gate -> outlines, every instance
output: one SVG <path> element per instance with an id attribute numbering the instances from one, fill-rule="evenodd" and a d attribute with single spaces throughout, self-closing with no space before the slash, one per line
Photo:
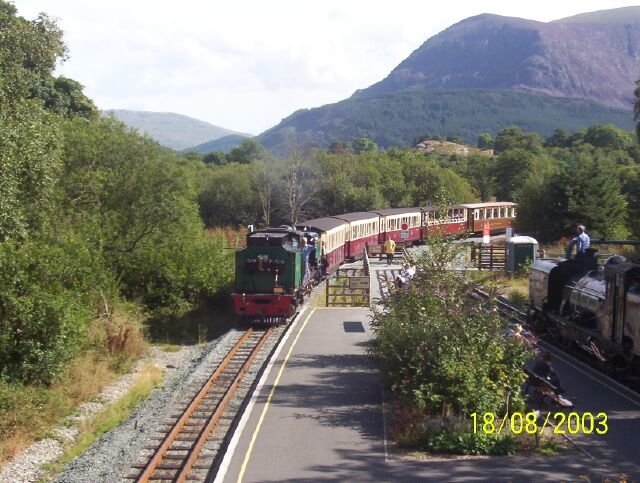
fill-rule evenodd
<path id="1" fill-rule="evenodd" d="M 505 245 L 481 245 L 475 244 L 472 245 L 471 256 L 472 263 L 480 270 L 506 270 L 506 259 L 507 253 Z"/>
<path id="2" fill-rule="evenodd" d="M 363 259 L 363 268 L 350 268 L 338 269 L 333 277 L 326 280 L 326 307 L 369 307 L 370 303 L 370 290 L 369 261 L 367 252 L 365 249 Z"/>

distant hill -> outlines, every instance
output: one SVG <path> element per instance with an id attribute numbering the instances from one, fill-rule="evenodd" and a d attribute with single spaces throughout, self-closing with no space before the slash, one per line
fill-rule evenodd
<path id="1" fill-rule="evenodd" d="M 280 124 L 258 136 L 258 140 L 268 149 L 277 153 L 282 151 L 287 139 L 294 139 L 307 146 L 326 147 L 335 141 L 348 141 L 360 137 L 372 138 L 380 147 L 413 145 L 416 140 L 428 135 L 452 136 L 459 135 L 469 144 L 475 145 L 480 133 L 488 132 L 494 135 L 505 127 L 518 126 L 527 131 L 534 131 L 546 136 L 551 135 L 557 127 L 573 130 L 599 123 L 611 123 L 628 130 L 633 129 L 633 112 L 605 106 L 596 102 L 580 99 L 561 98 L 504 89 L 424 89 L 382 94 L 376 96 L 356 97 L 318 108 L 298 111 L 283 120 Z"/>
<path id="2" fill-rule="evenodd" d="M 183 115 L 171 113 L 125 110 L 106 110 L 102 113 L 106 115 L 112 114 L 126 125 L 148 135 L 162 145 L 173 149 L 180 150 L 224 137 L 232 134 L 236 135 L 249 136 L 226 129 Z"/>
<path id="3" fill-rule="evenodd" d="M 466 19 L 430 38 L 403 61 L 384 79 L 335 104 L 296 112 L 257 138 L 272 151 L 282 151 L 287 139 L 316 146 L 327 146 L 334 141 L 350 141 L 355 137 L 370 137 L 382 146 L 411 144 L 415 138 L 426 134 L 443 136 L 460 135 L 468 142 L 475 143 L 480 132 L 492 132 L 514 125 L 546 135 L 557 128 L 574 129 L 600 123 L 613 123 L 628 130 L 632 128 L 632 107 L 635 82 L 640 76 L 640 6 L 582 14 L 548 23 L 488 14 L 483 14 Z"/>
<path id="4" fill-rule="evenodd" d="M 251 136 L 247 136 L 238 134 L 231 134 L 199 145 L 184 149 L 183 151 L 195 152 L 203 154 L 207 154 L 213 152 L 222 152 L 227 153 Z"/>

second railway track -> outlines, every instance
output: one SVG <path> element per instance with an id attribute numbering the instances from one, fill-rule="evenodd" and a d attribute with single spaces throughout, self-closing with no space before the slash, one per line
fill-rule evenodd
<path id="1" fill-rule="evenodd" d="M 558 350 L 562 351 L 565 355 L 572 357 L 587 365 L 600 374 L 618 383 L 623 385 L 628 389 L 640 395 L 640 385 L 636 379 L 628 379 L 616 374 L 611 374 L 607 371 L 603 371 L 592 358 L 574 351 L 567 352 L 566 348 L 546 339 L 543 334 L 537 334 L 531 328 L 528 323 L 527 314 L 512 305 L 503 296 L 497 296 L 495 300 L 496 304 L 496 308 L 501 318 L 511 323 L 516 323 L 521 325 L 529 330 L 539 338 L 543 349 L 545 344 L 554 347 Z M 472 294 L 480 300 L 487 301 L 490 299 L 490 295 L 482 290 L 475 289 Z"/>

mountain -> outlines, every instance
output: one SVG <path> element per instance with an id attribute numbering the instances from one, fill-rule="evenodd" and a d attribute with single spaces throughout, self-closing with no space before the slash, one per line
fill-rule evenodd
<path id="1" fill-rule="evenodd" d="M 227 153 L 234 148 L 250 137 L 245 135 L 237 134 L 232 134 L 185 149 L 182 151 L 195 152 L 205 154 L 213 152 L 222 152 Z"/>
<path id="2" fill-rule="evenodd" d="M 468 142 L 475 143 L 479 134 L 485 132 L 495 133 L 502 128 L 515 125 L 549 135 L 557 128 L 573 129 L 599 123 L 613 123 L 628 130 L 632 128 L 632 105 L 635 82 L 640 76 L 640 6 L 581 14 L 547 23 L 489 14 L 484 14 L 465 19 L 429 39 L 382 80 L 338 103 L 293 113 L 279 124 L 259 136 L 260 142 L 273 151 L 282 150 L 286 140 L 294 139 L 306 144 L 325 147 L 333 141 L 349 141 L 355 137 L 368 136 L 381 146 L 410 144 L 417 137 L 425 135 L 460 135 Z"/>
<path id="3" fill-rule="evenodd" d="M 211 141 L 230 135 L 250 136 L 213 125 L 209 123 L 179 114 L 171 113 L 125 110 L 104 110 L 103 115 L 113 115 L 128 126 L 148 135 L 162 145 L 174 149 L 179 150 Z"/>
<path id="4" fill-rule="evenodd" d="M 395 68 L 388 77 L 356 94 L 366 96 L 408 89 L 443 88 L 507 88 L 558 96 L 590 99 L 614 107 L 630 109 L 633 102 L 634 83 L 640 76 L 640 6 L 575 16 L 549 23 L 485 14 L 464 20 L 428 40 Z"/>
<path id="5" fill-rule="evenodd" d="M 287 140 L 294 139 L 299 143 L 309 147 L 326 147 L 335 141 L 348 141 L 361 137 L 371 138 L 381 147 L 413 145 L 417 139 L 427 135 L 460 136 L 469 144 L 475 145 L 479 135 L 484 132 L 495 134 L 505 127 L 516 126 L 548 136 L 559 127 L 572 131 L 601 123 L 611 123 L 629 130 L 633 129 L 633 112 L 609 107 L 583 99 L 562 98 L 505 89 L 426 89 L 421 90 L 408 90 L 365 97 L 355 97 L 333 104 L 313 109 L 301 110 L 284 119 L 281 123 L 258 136 L 258 140 L 269 150 L 276 153 L 283 153 Z"/>

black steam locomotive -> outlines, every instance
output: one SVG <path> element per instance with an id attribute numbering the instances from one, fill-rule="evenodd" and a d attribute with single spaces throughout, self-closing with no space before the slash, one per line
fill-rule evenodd
<path id="1" fill-rule="evenodd" d="M 631 262 L 620 256 L 609 257 L 601 268 L 597 266 L 595 249 L 590 248 L 584 257 L 576 259 L 544 259 L 536 261 L 531 268 L 529 292 L 529 323 L 537 330 L 547 334 L 554 340 L 568 344 L 588 353 L 603 366 L 615 371 L 622 371 L 640 374 L 640 264 Z"/>

